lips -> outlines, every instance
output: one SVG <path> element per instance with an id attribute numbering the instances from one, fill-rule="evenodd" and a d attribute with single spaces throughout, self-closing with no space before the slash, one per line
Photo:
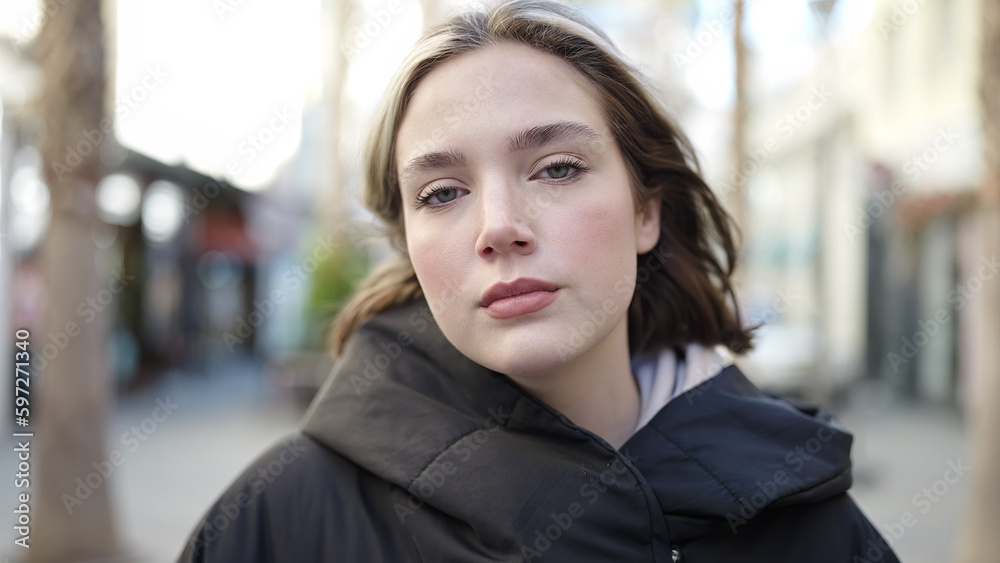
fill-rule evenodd
<path id="1" fill-rule="evenodd" d="M 498 319 L 504 319 L 529 314 L 545 308 L 557 298 L 559 287 L 549 282 L 530 278 L 520 278 L 510 282 L 503 282 L 492 285 L 482 296 L 479 304 L 489 316 Z"/>

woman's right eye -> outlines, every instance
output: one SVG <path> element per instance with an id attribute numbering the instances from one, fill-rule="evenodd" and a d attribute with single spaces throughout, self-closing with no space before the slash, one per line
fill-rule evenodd
<path id="1" fill-rule="evenodd" d="M 454 187 L 435 187 L 417 197 L 417 210 L 426 206 L 433 207 L 447 204 L 458 198 L 461 190 Z"/>
<path id="2" fill-rule="evenodd" d="M 437 203 L 445 203 L 454 200 L 458 195 L 458 190 L 455 188 L 444 188 L 434 192 L 433 196 L 438 200 Z"/>

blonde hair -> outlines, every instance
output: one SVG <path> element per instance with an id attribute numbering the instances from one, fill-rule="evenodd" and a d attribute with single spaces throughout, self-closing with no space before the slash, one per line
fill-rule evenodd
<path id="1" fill-rule="evenodd" d="M 516 0 L 457 15 L 428 32 L 417 43 L 392 80 L 378 108 L 364 148 L 363 203 L 381 220 L 398 255 L 369 275 L 335 321 L 330 341 L 335 355 L 339 355 L 347 338 L 367 319 L 388 308 L 418 298 L 422 294 L 406 249 L 401 199 L 395 171 L 395 136 L 413 93 L 423 76 L 457 55 L 488 46 L 512 42 L 529 46 L 566 60 L 595 87 L 606 118 L 626 162 L 638 207 L 657 197 L 661 202 L 661 237 L 655 249 L 640 257 L 637 288 L 628 312 L 630 347 L 633 353 L 696 342 L 708 345 L 723 344 L 739 354 L 751 347 L 751 330 L 741 327 L 730 280 L 736 261 L 733 223 L 702 178 L 691 144 L 655 100 L 640 73 L 627 63 L 608 38 L 570 6 L 550 0 Z"/>

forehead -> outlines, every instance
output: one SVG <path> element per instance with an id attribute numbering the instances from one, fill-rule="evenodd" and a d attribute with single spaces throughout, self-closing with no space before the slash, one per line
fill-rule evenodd
<path id="1" fill-rule="evenodd" d="M 469 143 L 481 142 L 493 137 L 502 138 L 531 127 L 562 121 L 584 123 L 602 135 L 607 135 L 608 131 L 596 89 L 587 78 L 569 64 L 555 56 L 521 44 L 505 43 L 464 53 L 440 65 L 423 78 L 413 93 L 397 134 L 396 145 L 396 166 L 428 151 L 459 150 Z"/>

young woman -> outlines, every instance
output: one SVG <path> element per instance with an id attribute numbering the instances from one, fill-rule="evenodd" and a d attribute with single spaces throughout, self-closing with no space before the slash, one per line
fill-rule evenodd
<path id="1" fill-rule="evenodd" d="M 749 349 L 750 334 L 740 323 L 729 284 L 736 253 L 729 218 L 700 176 L 690 145 L 607 38 L 566 5 L 530 0 L 506 3 L 453 18 L 421 39 L 394 79 L 371 129 L 366 155 L 365 203 L 384 221 L 399 252 L 395 260 L 375 272 L 344 310 L 335 327 L 336 368 L 305 417 L 302 432 L 265 453 L 224 493 L 197 528 L 181 557 L 182 561 L 323 561 L 814 562 L 897 561 L 891 550 L 846 494 L 851 482 L 850 435 L 825 413 L 762 394 L 724 357 L 724 348 L 740 353 Z"/>

